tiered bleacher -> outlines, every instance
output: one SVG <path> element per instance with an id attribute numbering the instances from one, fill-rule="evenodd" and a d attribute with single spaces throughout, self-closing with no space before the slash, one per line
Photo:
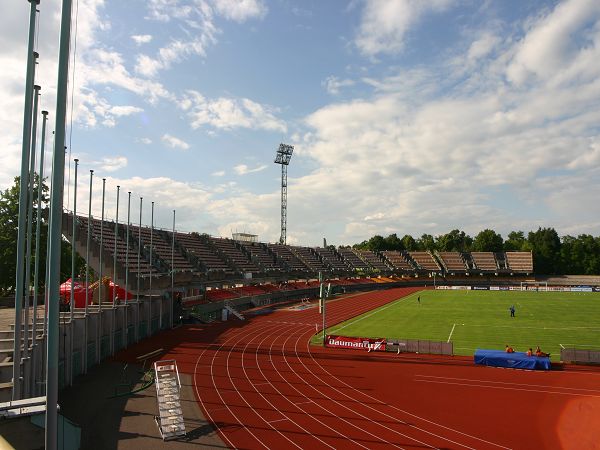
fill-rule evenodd
<path id="1" fill-rule="evenodd" d="M 444 267 L 448 273 L 462 273 L 466 272 L 467 268 L 465 262 L 461 253 L 457 252 L 438 252 L 438 256 Z"/>
<path id="2" fill-rule="evenodd" d="M 438 264 L 435 260 L 431 253 L 423 251 L 413 251 L 408 253 L 409 255 L 417 265 L 418 269 L 423 271 L 434 272 L 441 270 Z"/>
<path id="3" fill-rule="evenodd" d="M 399 251 L 383 251 L 382 253 L 390 265 L 396 270 L 408 272 L 414 272 L 414 268 L 408 261 L 404 253 Z"/>
<path id="4" fill-rule="evenodd" d="M 108 252 L 113 255 L 115 254 L 115 223 L 105 221 L 103 227 L 101 220 L 92 218 L 90 224 L 91 238 L 100 245 L 100 235 L 102 229 L 102 240 L 103 248 Z M 116 251 L 117 261 L 123 265 L 128 262 L 130 272 L 134 273 L 138 273 L 137 262 L 138 256 L 137 243 L 130 239 L 129 252 L 127 252 L 127 242 L 121 236 L 117 236 Z M 144 256 L 142 252 L 140 255 L 140 269 L 139 273 L 143 276 L 158 272 L 157 268 L 150 265 L 149 261 Z M 80 225 L 80 232 L 87 233 L 88 219 L 84 217 L 77 216 L 77 220 Z"/>
<path id="5" fill-rule="evenodd" d="M 323 272 L 328 270 L 326 266 L 311 249 L 307 247 L 295 246 L 290 246 L 290 248 L 300 260 L 304 262 L 308 266 L 311 271 L 316 272 Z"/>
<path id="6" fill-rule="evenodd" d="M 272 272 L 274 271 L 279 272 L 283 271 L 284 267 L 278 263 L 274 255 L 269 250 L 265 244 L 253 242 L 242 241 L 238 241 L 238 244 L 242 246 L 251 256 L 251 259 L 257 263 L 265 272 Z"/>
<path id="7" fill-rule="evenodd" d="M 231 269 L 224 259 L 212 250 L 202 238 L 201 236 L 196 233 L 184 233 L 176 232 L 176 242 L 182 246 L 188 254 L 194 257 L 202 268 L 207 272 L 216 271 L 231 271 Z"/>
<path id="8" fill-rule="evenodd" d="M 493 252 L 471 252 L 471 256 L 476 269 L 480 271 L 487 272 L 496 272 L 498 269 L 497 261 Z"/>
<path id="9" fill-rule="evenodd" d="M 102 230 L 104 255 L 116 253 L 118 261 L 123 267 L 128 259 L 130 273 L 135 274 L 137 270 L 138 242 L 141 235 L 140 263 L 140 273 L 143 277 L 151 274 L 160 275 L 169 273 L 172 265 L 175 273 L 188 272 L 194 277 L 206 277 L 209 281 L 226 280 L 232 281 L 251 278 L 241 274 L 252 273 L 252 279 L 264 277 L 276 284 L 295 278 L 314 280 L 321 271 L 328 277 L 345 277 L 356 271 L 379 275 L 378 283 L 393 273 L 408 274 L 443 271 L 447 274 L 459 276 L 474 271 L 485 275 L 533 274 L 533 257 L 531 252 L 474 252 L 470 253 L 411 251 L 385 251 L 380 253 L 348 247 L 310 247 L 260 243 L 255 241 L 211 237 L 205 234 L 176 232 L 175 237 L 174 253 L 172 257 L 173 244 L 171 232 L 129 225 L 129 250 L 127 254 L 126 224 L 119 224 L 115 247 L 115 222 L 105 221 Z M 90 223 L 93 242 L 100 244 L 101 220 L 92 219 Z M 79 239 L 85 236 L 87 228 L 87 217 L 77 217 Z M 152 265 L 148 259 L 152 250 Z M 300 289 L 299 285 L 294 284 L 293 289 Z"/>
<path id="10" fill-rule="evenodd" d="M 172 250 L 172 244 L 166 241 L 158 231 L 145 227 L 140 228 L 136 226 L 130 226 L 130 233 L 136 242 L 141 235 L 142 247 L 149 251 L 152 247 L 153 261 L 157 256 L 166 266 L 171 267 L 172 264 L 175 271 L 192 271 L 195 269 L 192 265 L 176 248 L 174 252 Z"/>
<path id="11" fill-rule="evenodd" d="M 276 255 L 276 257 L 284 261 L 291 271 L 308 271 L 309 269 L 306 264 L 305 264 L 291 251 L 289 246 L 281 244 L 267 244 L 269 249 Z"/>
<path id="12" fill-rule="evenodd" d="M 321 257 L 322 261 L 334 271 L 347 271 L 348 267 L 340 257 L 336 253 L 332 248 L 326 247 L 325 248 L 317 247 L 314 251 Z"/>
<path id="13" fill-rule="evenodd" d="M 217 250 L 217 252 L 223 254 L 226 260 L 229 260 L 240 272 L 247 273 L 256 273 L 260 272 L 259 267 L 250 259 L 250 255 L 246 253 L 236 245 L 236 241 L 230 239 L 209 237 L 209 241 Z"/>
<path id="14" fill-rule="evenodd" d="M 348 266 L 354 270 L 368 270 L 370 269 L 369 265 L 356 255 L 353 249 L 348 247 L 341 247 L 337 250 Z"/>
<path id="15" fill-rule="evenodd" d="M 506 252 L 506 262 L 508 267 L 512 272 L 525 273 L 533 273 L 533 257 L 531 252 Z"/>
<path id="16" fill-rule="evenodd" d="M 390 269 L 378 255 L 372 251 L 368 250 L 356 250 L 356 254 L 364 261 L 375 270 L 384 271 L 389 271 Z"/>

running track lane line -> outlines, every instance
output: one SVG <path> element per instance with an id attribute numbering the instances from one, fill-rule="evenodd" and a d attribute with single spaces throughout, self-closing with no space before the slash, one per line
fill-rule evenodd
<path id="1" fill-rule="evenodd" d="M 319 409 L 324 411 L 329 417 L 333 417 L 332 412 L 316 401 L 307 397 L 306 393 L 301 391 L 293 385 L 287 377 L 282 374 L 276 366 L 272 364 L 281 379 L 285 383 L 301 395 L 308 399 L 309 401 L 303 403 L 311 403 L 318 407 Z M 281 349 L 284 360 L 292 373 L 303 383 L 307 386 L 312 388 L 291 366 L 288 361 L 285 352 L 285 345 L 292 336 L 292 334 L 288 332 L 288 336 L 282 345 Z M 349 436 L 340 433 L 324 422 L 322 422 L 326 427 L 332 430 L 337 434 L 344 438 L 353 442 L 357 445 L 364 448 L 369 448 Z M 348 424 L 351 428 L 355 428 L 359 431 L 364 432 L 364 430 L 351 423 L 343 417 L 336 415 L 336 419 L 341 420 Z M 386 444 L 395 445 L 379 438 L 380 437 L 374 436 L 379 440 Z M 305 414 L 312 416 L 312 414 L 308 413 L 306 410 L 302 409 Z M 272 345 L 268 352 L 272 354 Z M 313 388 L 315 390 L 323 396 L 321 392 Z M 305 331 L 300 329 L 304 336 Z"/>
<path id="2" fill-rule="evenodd" d="M 259 390 L 255 389 L 255 390 L 263 399 L 269 403 L 273 409 L 277 411 L 285 417 L 280 420 L 288 420 L 294 424 L 299 428 L 306 433 L 307 436 L 310 436 L 328 447 L 335 448 L 328 444 L 319 437 L 314 435 L 307 430 L 294 420 L 289 417 L 278 408 L 262 394 Z M 263 342 L 269 336 L 266 332 L 260 334 L 267 334 L 260 342 L 255 352 L 255 358 L 256 362 L 261 374 L 265 379 L 268 383 L 272 385 L 268 380 L 268 379 L 260 368 L 258 360 L 259 351 Z M 249 379 L 246 369 L 244 365 L 244 357 L 248 346 L 250 342 L 249 340 L 242 353 L 241 365 L 245 376 Z M 303 448 L 294 442 L 293 442 L 286 436 L 287 439 L 299 448 Z M 294 403 L 286 399 L 288 401 L 295 406 Z M 285 325 L 280 327 L 286 329 Z M 276 331 L 279 328 L 275 328 Z M 270 359 L 270 353 L 269 356 Z"/>
<path id="3" fill-rule="evenodd" d="M 408 412 L 393 405 L 389 405 L 384 402 L 358 390 L 353 387 L 332 374 L 319 363 L 314 357 L 310 349 L 310 338 L 306 340 L 307 351 L 316 365 L 320 367 L 324 372 L 341 383 L 371 400 L 373 400 L 383 405 L 389 406 L 391 409 L 396 410 L 411 417 L 459 434 L 463 436 L 501 448 L 507 449 L 509 448 L 469 434 L 451 428 Z M 452 441 L 448 438 L 446 439 L 458 445 L 465 446 L 464 444 Z M 431 434 L 435 435 L 434 433 L 423 430 Z M 391 418 L 393 417 L 383 413 L 383 414 Z M 344 310 L 339 313 L 343 314 Z M 343 393 L 341 394 L 345 395 L 347 394 Z"/>
<path id="4" fill-rule="evenodd" d="M 197 381 L 198 371 L 198 367 L 200 360 L 209 348 L 213 348 L 213 345 L 208 345 L 201 353 L 197 360 L 194 370 L 194 377 L 193 377 L 197 398 L 200 402 L 205 414 L 224 441 L 232 448 L 236 448 L 235 447 L 229 438 L 220 427 L 216 425 L 216 423 L 207 406 L 204 402 L 200 394 Z M 242 423 L 224 400 L 218 390 L 215 390 L 220 398 L 221 402 L 241 427 L 247 431 L 256 441 L 259 445 L 265 448 L 269 448 L 260 440 Z M 223 342 L 218 348 L 221 348 L 230 340 L 235 336 L 235 332 L 231 334 L 233 335 Z M 214 387 L 214 380 L 212 376 L 212 371 L 213 367 L 211 362 L 210 371 L 211 369 L 211 379 Z M 217 354 L 218 349 L 216 350 L 215 355 Z M 214 354 L 212 359 L 214 360 Z"/>

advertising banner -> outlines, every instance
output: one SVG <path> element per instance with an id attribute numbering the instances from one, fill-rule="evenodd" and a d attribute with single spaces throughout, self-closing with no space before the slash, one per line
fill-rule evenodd
<path id="1" fill-rule="evenodd" d="M 376 338 L 352 337 L 332 335 L 327 335 L 326 342 L 327 347 L 355 349 L 361 349 L 369 351 L 386 351 L 386 338 Z"/>
<path id="2" fill-rule="evenodd" d="M 490 287 L 488 286 L 473 286 L 472 289 L 475 290 L 490 290 Z"/>

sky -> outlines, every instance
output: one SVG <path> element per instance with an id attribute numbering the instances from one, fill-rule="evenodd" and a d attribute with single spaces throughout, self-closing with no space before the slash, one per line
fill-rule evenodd
<path id="1" fill-rule="evenodd" d="M 116 216 L 116 185 L 121 187 L 119 220 L 125 220 L 127 192 L 131 192 L 131 218 L 137 223 L 142 196 L 142 223 L 151 224 L 151 202 L 155 203 L 155 226 L 170 228 L 175 208 L 177 229 L 227 237 L 236 231 L 257 234 L 261 242 L 279 240 L 281 167 L 273 163 L 279 142 L 296 147 L 288 171 L 288 243 L 315 246 L 326 242 L 337 245 L 357 243 L 376 234 L 440 235 L 457 228 L 473 235 L 488 227 L 506 236 L 510 231 L 554 227 L 560 235 L 600 234 L 600 3 L 596 0 L 535 1 L 420 0 L 143 0 L 74 0 L 67 126 L 67 158 L 64 208 L 73 209 L 74 158 L 80 159 L 77 210 L 87 214 L 89 170 L 94 169 L 92 212 L 101 215 L 102 178 L 106 178 L 105 213 L 110 220 Z M 0 26 L 0 190 L 10 186 L 20 167 L 29 2 L 12 0 L 3 4 Z M 60 6 L 59 0 L 41 0 L 36 46 L 40 56 L 35 82 L 42 86 L 41 107 L 49 111 L 49 130 L 54 130 Z M 46 174 L 51 166 L 50 152 L 46 153 Z"/>

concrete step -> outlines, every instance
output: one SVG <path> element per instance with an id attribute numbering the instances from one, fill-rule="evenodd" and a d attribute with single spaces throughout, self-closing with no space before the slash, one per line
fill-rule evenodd
<path id="1" fill-rule="evenodd" d="M 11 401 L 12 395 L 12 391 L 13 385 L 12 381 L 10 382 L 0 383 L 0 403 L 5 402 Z"/>
<path id="2" fill-rule="evenodd" d="M 0 349 L 0 362 L 12 362 L 13 352 L 13 350 L 11 349 Z"/>
<path id="3" fill-rule="evenodd" d="M 12 382 L 13 372 L 13 363 L 11 362 L 0 362 L 0 383 L 5 383 Z"/>
<path id="4" fill-rule="evenodd" d="M 0 330 L 0 339 L 13 339 L 14 337 L 14 330 Z M 38 337 L 42 335 L 42 331 L 40 326 L 40 328 L 38 328 Z M 30 340 L 33 335 L 33 333 L 31 329 L 29 330 L 29 334 Z M 21 336 L 23 339 L 24 335 L 24 330 L 21 330 Z"/>

